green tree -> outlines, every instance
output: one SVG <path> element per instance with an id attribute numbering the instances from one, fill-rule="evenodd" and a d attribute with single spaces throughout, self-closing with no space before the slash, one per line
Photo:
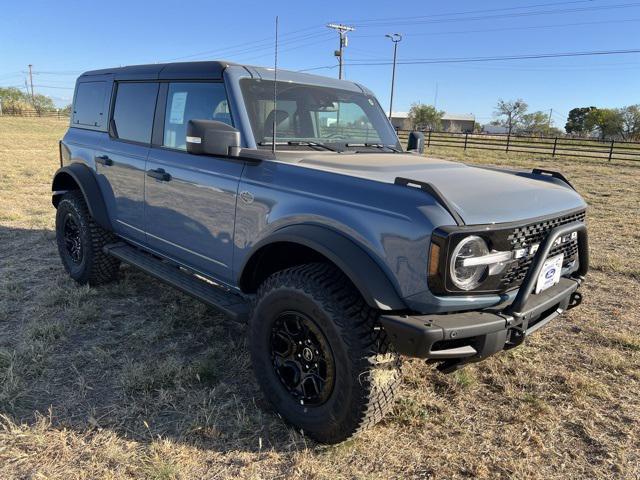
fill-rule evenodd
<path id="1" fill-rule="evenodd" d="M 522 117 L 526 112 L 528 108 L 528 104 L 524 100 L 520 99 L 507 101 L 499 98 L 494 114 L 497 118 L 497 124 L 506 127 L 510 133 L 520 124 Z"/>
<path id="2" fill-rule="evenodd" d="M 8 88 L 0 88 L 0 100 L 2 104 L 3 113 L 8 114 L 19 114 L 33 107 L 30 104 L 30 97 L 19 89 L 14 87 L 10 87 Z"/>
<path id="3" fill-rule="evenodd" d="M 53 101 L 50 97 L 40 94 L 35 94 L 32 100 L 33 107 L 39 114 L 48 111 L 55 111 L 55 105 Z"/>
<path id="4" fill-rule="evenodd" d="M 437 110 L 434 106 L 415 103 L 411 105 L 409 113 L 409 118 L 414 129 L 422 129 L 437 130 L 441 129 L 441 120 L 445 112 Z"/>
<path id="5" fill-rule="evenodd" d="M 596 107 L 592 106 L 590 107 L 574 108 L 569 112 L 567 120 L 565 127 L 565 131 L 570 134 L 575 133 L 581 135 L 590 133 L 586 127 L 586 120 L 587 116 L 591 111 L 596 110 Z"/>
<path id="6" fill-rule="evenodd" d="M 539 111 L 521 115 L 519 129 L 520 129 L 528 133 L 540 135 L 544 135 L 548 134 L 552 126 L 549 120 L 549 116 L 547 113 Z"/>
<path id="7" fill-rule="evenodd" d="M 585 127 L 588 132 L 597 131 L 602 140 L 620 135 L 622 135 L 624 121 L 620 110 L 616 109 L 604 109 L 596 108 L 588 113 L 585 120 Z"/>
<path id="8" fill-rule="evenodd" d="M 640 140 L 640 104 L 623 107 L 620 111 L 622 122 L 622 135 L 625 140 Z"/>

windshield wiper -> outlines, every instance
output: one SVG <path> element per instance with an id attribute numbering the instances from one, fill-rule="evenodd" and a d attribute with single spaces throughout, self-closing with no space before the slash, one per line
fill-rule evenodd
<path id="1" fill-rule="evenodd" d="M 347 143 L 346 146 L 349 147 L 370 147 L 382 149 L 386 148 L 394 152 L 395 153 L 401 153 L 401 151 L 391 145 L 387 145 L 378 143 Z"/>
<path id="2" fill-rule="evenodd" d="M 276 146 L 280 145 L 299 146 L 310 146 L 319 147 L 329 151 L 336 152 L 340 151 L 336 149 L 320 142 L 303 140 L 299 140 L 301 141 L 296 141 L 276 142 Z M 273 145 L 273 142 L 261 142 L 257 144 L 260 146 L 269 146 Z"/>

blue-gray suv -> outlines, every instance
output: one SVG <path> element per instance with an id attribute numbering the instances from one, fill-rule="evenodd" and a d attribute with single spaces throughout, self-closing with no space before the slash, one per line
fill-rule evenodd
<path id="1" fill-rule="evenodd" d="M 195 62 L 124 67 L 86 72 L 77 79 L 70 127 L 60 143 L 60 167 L 53 180 L 57 242 L 63 265 L 74 281 L 95 286 L 116 279 L 123 261 L 211 305 L 233 318 L 248 320 L 250 352 L 256 376 L 265 396 L 285 419 L 320 442 L 338 443 L 380 420 L 391 405 L 400 379 L 400 355 L 427 359 L 445 373 L 521 344 L 527 336 L 582 300 L 578 289 L 589 267 L 584 201 L 562 174 L 548 170 L 518 171 L 479 167 L 423 156 L 423 136 L 413 131 L 406 152 L 372 92 L 357 83 L 290 72 L 221 62 Z"/>

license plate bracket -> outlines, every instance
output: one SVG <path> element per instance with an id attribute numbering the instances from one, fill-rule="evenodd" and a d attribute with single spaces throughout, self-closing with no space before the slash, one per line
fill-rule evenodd
<path id="1" fill-rule="evenodd" d="M 535 292 L 537 294 L 559 283 L 561 274 L 564 257 L 564 253 L 545 259 L 542 269 L 537 280 Z"/>

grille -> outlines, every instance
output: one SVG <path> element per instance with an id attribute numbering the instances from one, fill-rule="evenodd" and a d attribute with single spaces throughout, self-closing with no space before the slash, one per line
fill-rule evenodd
<path id="1" fill-rule="evenodd" d="M 513 250 L 532 246 L 532 245 L 541 243 L 552 229 L 558 226 L 563 225 L 577 221 L 585 222 L 585 212 L 581 211 L 570 215 L 559 217 L 541 222 L 515 228 L 509 235 L 508 238 Z M 506 270 L 500 282 L 503 288 L 509 289 L 516 287 L 521 284 L 525 277 L 527 272 L 533 261 L 534 255 L 526 255 L 509 266 Z M 571 241 L 554 247 L 550 252 L 549 257 L 564 253 L 563 267 L 566 267 L 576 260 L 578 249 L 578 245 L 577 238 Z"/>

